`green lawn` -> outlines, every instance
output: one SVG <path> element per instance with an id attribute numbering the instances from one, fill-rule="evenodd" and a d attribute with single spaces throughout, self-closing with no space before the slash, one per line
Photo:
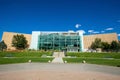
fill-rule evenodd
<path id="1" fill-rule="evenodd" d="M 25 57 L 27 58 L 21 58 L 23 57 L 19 58 L 18 57 L 16 58 L 0 58 L 0 64 L 5 64 L 18 63 L 27 63 L 29 59 L 30 60 L 33 62 L 47 63 L 48 63 L 49 59 L 51 62 L 53 58 L 40 58 L 37 57 L 35 58 L 36 57 L 32 58 Z"/>
<path id="2" fill-rule="evenodd" d="M 11 52 L 5 51 L 7 52 L 0 52 L 0 57 L 41 57 L 42 55 L 51 56 L 52 54 L 52 52 L 47 52 L 43 51 L 45 52 L 35 51 L 30 51 L 16 52 Z"/>
<path id="3" fill-rule="evenodd" d="M 46 58 L 40 57 L 43 55 L 47 56 L 51 56 L 52 54 L 52 52 L 45 52 L 35 51 L 31 51 L 17 52 L 9 52 L 5 51 L 7 52 L 0 52 L 0 64 L 5 64 L 18 63 L 25 63 L 29 61 L 27 60 L 31 60 L 33 62 L 39 62 L 46 63 L 50 60 L 51 62 L 53 58 L 44 57 Z"/>
<path id="4" fill-rule="evenodd" d="M 78 57 L 82 57 L 82 58 L 86 57 L 99 58 L 109 58 L 120 59 L 120 53 L 77 53 L 69 52 L 65 55 L 67 56 Z"/>
<path id="5" fill-rule="evenodd" d="M 120 59 L 111 59 L 97 58 L 83 58 L 77 57 L 79 58 L 63 58 L 63 60 L 68 62 L 69 63 L 83 63 L 83 60 L 87 61 L 86 62 L 86 63 L 95 64 L 103 65 L 116 66 L 120 66 Z"/>
<path id="6" fill-rule="evenodd" d="M 105 65 L 116 66 L 120 66 L 120 53 L 75 53 L 69 52 L 65 55 L 70 57 L 68 58 L 63 58 L 63 60 L 68 62 L 69 63 L 82 63 L 84 59 L 86 62 L 87 63 L 94 64 Z"/>
<path id="7" fill-rule="evenodd" d="M 82 63 L 83 59 L 84 60 L 88 63 L 93 64 L 108 65 L 113 66 L 120 66 L 120 53 L 68 53 L 66 54 L 66 58 L 62 58 L 64 59 L 63 60 L 68 62 L 69 63 Z M 17 63 L 25 63 L 29 61 L 27 60 L 32 60 L 32 62 L 42 62 L 46 63 L 50 60 L 51 62 L 53 58 L 49 58 L 47 57 L 43 58 L 42 56 L 44 55 L 45 56 L 51 56 L 52 54 L 52 52 L 48 51 L 49 52 L 41 51 L 25 51 L 23 52 L 0 52 L 0 64 L 4 64 Z M 70 57 L 68 58 L 67 58 L 68 56 Z"/>

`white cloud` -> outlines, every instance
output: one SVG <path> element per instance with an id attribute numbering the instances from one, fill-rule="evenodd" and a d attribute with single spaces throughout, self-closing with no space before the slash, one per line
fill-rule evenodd
<path id="1" fill-rule="evenodd" d="M 95 32 L 91 32 L 95 34 L 99 33 L 100 32 L 96 31 Z"/>
<path id="2" fill-rule="evenodd" d="M 87 33 L 83 30 L 79 30 L 76 32 L 79 32 L 84 34 Z"/>
<path id="3" fill-rule="evenodd" d="M 91 33 L 95 30 L 88 30 L 89 33 Z"/>
<path id="4" fill-rule="evenodd" d="M 75 27 L 78 28 L 82 25 L 80 24 L 76 24 Z"/>
<path id="5" fill-rule="evenodd" d="M 104 33 L 106 31 L 101 31 L 101 33 Z"/>
<path id="6" fill-rule="evenodd" d="M 120 34 L 117 35 L 120 36 Z"/>
<path id="7" fill-rule="evenodd" d="M 106 28 L 108 29 L 104 29 L 107 30 L 113 30 L 115 28 Z"/>

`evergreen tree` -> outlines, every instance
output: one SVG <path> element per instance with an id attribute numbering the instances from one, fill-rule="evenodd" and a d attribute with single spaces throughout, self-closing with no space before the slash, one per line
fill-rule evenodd
<path id="1" fill-rule="evenodd" d="M 0 50 L 3 51 L 5 49 L 7 49 L 7 46 L 4 41 L 1 41 L 0 44 Z"/>

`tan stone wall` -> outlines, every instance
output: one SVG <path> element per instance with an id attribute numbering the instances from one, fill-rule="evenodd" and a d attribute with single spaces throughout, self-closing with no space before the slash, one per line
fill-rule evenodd
<path id="1" fill-rule="evenodd" d="M 83 40 L 84 38 L 84 49 L 88 49 L 91 45 L 92 43 L 95 39 L 96 38 L 100 38 L 101 40 L 109 43 L 113 41 L 114 40 L 118 41 L 118 38 L 116 33 L 112 33 L 108 34 L 103 34 L 89 35 L 84 35 Z M 7 49 L 15 50 L 14 49 L 16 48 L 12 47 L 12 39 L 14 35 L 20 34 L 20 33 L 6 32 L 4 32 L 2 37 L 2 41 L 3 39 L 4 41 L 7 45 Z M 28 42 L 28 45 L 30 45 L 31 41 L 31 34 L 23 34 L 26 38 Z"/>
<path id="2" fill-rule="evenodd" d="M 93 41 L 94 43 L 94 41 L 96 38 L 100 38 L 102 41 L 107 42 L 109 43 L 113 41 L 113 40 L 118 41 L 118 37 L 116 33 L 111 33 L 107 34 L 103 34 L 89 35 L 85 35 L 83 39 L 84 39 L 84 49 L 88 49 L 91 45 Z"/>
<path id="3" fill-rule="evenodd" d="M 4 40 L 4 41 L 7 45 L 7 49 L 10 50 L 15 50 L 14 46 L 13 48 L 12 45 L 12 39 L 14 35 L 21 34 L 19 33 L 7 32 L 3 32 L 2 40 Z M 28 45 L 30 45 L 31 39 L 31 34 L 23 34 L 26 38 L 27 42 L 28 40 Z"/>

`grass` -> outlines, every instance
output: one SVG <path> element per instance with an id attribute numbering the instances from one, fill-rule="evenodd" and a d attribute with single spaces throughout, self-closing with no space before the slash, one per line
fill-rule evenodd
<path id="1" fill-rule="evenodd" d="M 18 58 L 0 58 L 0 64 L 6 64 L 19 63 L 27 63 L 29 59 L 30 60 L 33 62 L 47 63 L 50 59 L 51 62 L 53 58 L 37 58 L 39 57 L 33 58 L 27 58 L 29 57 L 24 58 L 20 58 L 16 57 Z"/>
<path id="2" fill-rule="evenodd" d="M 50 60 L 51 62 L 53 58 L 46 58 L 48 57 L 42 58 L 42 55 L 51 56 L 52 54 L 52 52 L 47 52 L 43 51 L 39 52 L 41 51 L 30 51 L 16 52 L 12 51 L 14 52 L 7 51 L 3 51 L 5 52 L 0 52 L 0 64 L 5 64 L 18 63 L 25 63 L 29 61 L 27 60 L 31 60 L 33 62 L 37 62 L 46 63 Z"/>
<path id="3" fill-rule="evenodd" d="M 41 57 L 42 55 L 51 56 L 52 54 L 52 52 L 43 52 L 35 51 L 31 51 L 17 52 L 10 52 L 4 51 L 6 52 L 0 52 L 0 57 Z"/>
<path id="4" fill-rule="evenodd" d="M 120 66 L 120 53 L 71 53 L 69 52 L 65 55 L 70 56 L 72 57 L 68 58 L 63 58 L 63 60 L 68 62 L 69 63 L 82 63 L 83 59 L 84 60 L 88 63 L 93 64 L 105 65 L 116 66 Z M 0 52 L 0 64 L 4 64 L 19 63 L 25 63 L 29 61 L 27 60 L 32 60 L 32 62 L 40 62 L 46 63 L 50 60 L 51 62 L 53 58 L 47 58 L 49 57 L 42 58 L 43 55 L 50 56 L 52 55 L 52 52 L 48 51 L 49 52 L 41 51 L 31 51 L 15 52 L 10 52 L 4 51 L 6 52 Z"/>
<path id="5" fill-rule="evenodd" d="M 63 60 L 68 62 L 69 63 L 82 63 L 84 59 L 87 63 L 94 64 L 104 65 L 115 66 L 120 66 L 120 53 L 77 53 L 69 52 L 65 55 L 70 56 L 72 57 L 67 58 L 63 58 Z"/>
<path id="6" fill-rule="evenodd" d="M 120 59 L 120 53 L 77 53 L 69 52 L 65 55 L 75 57 L 80 57 L 84 58 L 85 57 L 98 58 L 109 58 Z"/>
<path id="7" fill-rule="evenodd" d="M 95 64 L 103 65 L 116 66 L 120 66 L 120 59 L 110 59 L 96 58 L 83 58 L 77 57 L 79 58 L 63 58 L 63 60 L 68 62 L 69 63 L 82 63 L 84 59 L 86 62 L 86 63 Z"/>

